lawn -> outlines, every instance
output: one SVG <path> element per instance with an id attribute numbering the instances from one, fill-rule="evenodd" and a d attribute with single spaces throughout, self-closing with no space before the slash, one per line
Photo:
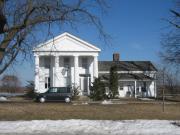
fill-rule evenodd
<path id="1" fill-rule="evenodd" d="M 62 119 L 62 120 L 67 119 L 87 119 L 96 120 L 121 120 L 142 119 L 153 119 L 176 120 L 180 120 L 180 103 L 172 104 L 167 104 L 165 107 L 165 112 L 162 112 L 162 105 L 160 104 L 148 103 L 136 103 L 109 105 L 102 105 L 98 104 L 90 105 L 76 105 L 61 103 L 44 103 L 44 104 L 32 102 L 10 102 L 8 103 L 0 103 L 0 120 L 32 120 L 49 119 L 53 120 Z"/>

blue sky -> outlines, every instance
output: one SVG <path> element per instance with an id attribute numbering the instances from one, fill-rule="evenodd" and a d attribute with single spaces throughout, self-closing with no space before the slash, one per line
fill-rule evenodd
<path id="1" fill-rule="evenodd" d="M 168 10 L 174 6 L 172 0 L 109 0 L 109 6 L 110 6 L 107 10 L 107 14 L 100 17 L 101 18 L 105 31 L 112 37 L 111 41 L 111 45 L 107 45 L 101 40 L 100 40 L 98 35 L 97 30 L 88 25 L 79 25 L 77 29 L 72 29 L 68 27 L 64 27 L 60 32 L 53 28 L 53 34 L 58 35 L 66 31 L 71 33 L 79 37 L 88 42 L 98 46 L 102 49 L 101 54 L 100 52 L 99 60 L 112 60 L 112 55 L 114 51 L 120 53 L 120 59 L 123 60 L 142 60 L 140 61 L 147 60 L 151 61 L 154 63 L 158 63 L 160 62 L 159 58 L 158 53 L 161 49 L 160 45 L 161 35 L 166 27 L 168 22 L 163 21 L 162 18 L 168 18 L 170 14 Z M 22 63 L 18 63 L 14 68 L 14 70 L 11 69 L 7 71 L 14 74 L 18 75 L 21 80 L 23 85 L 25 85 L 26 80 L 34 80 L 34 67 L 33 62 L 30 60 Z M 97 11 L 94 11 L 98 14 L 101 14 Z"/>

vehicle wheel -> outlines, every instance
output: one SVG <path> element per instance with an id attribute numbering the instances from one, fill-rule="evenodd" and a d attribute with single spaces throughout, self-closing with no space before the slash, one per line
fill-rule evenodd
<path id="1" fill-rule="evenodd" d="M 42 103 L 46 102 L 45 101 L 45 98 L 43 97 L 42 97 L 38 100 Z"/>
<path id="2" fill-rule="evenodd" d="M 68 103 L 72 100 L 68 97 L 66 97 L 65 100 L 66 103 Z"/>

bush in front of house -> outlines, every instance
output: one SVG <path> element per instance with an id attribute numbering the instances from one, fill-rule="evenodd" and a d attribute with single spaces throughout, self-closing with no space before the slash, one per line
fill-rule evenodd
<path id="1" fill-rule="evenodd" d="M 90 98 L 94 100 L 94 101 L 98 100 L 102 100 L 106 98 L 105 90 L 105 86 L 104 83 L 99 79 L 101 78 L 96 78 L 94 82 L 93 81 L 93 86 L 91 86 L 90 91 Z"/>
<path id="2" fill-rule="evenodd" d="M 72 99 L 74 100 L 78 100 L 79 98 L 79 92 L 80 94 L 79 89 L 79 85 L 78 87 L 74 86 L 72 90 L 72 95 L 73 93 Z"/>
<path id="3" fill-rule="evenodd" d="M 118 94 L 118 80 L 117 67 L 116 66 L 112 66 L 110 69 L 109 85 L 109 86 L 111 98 L 115 98 Z"/>

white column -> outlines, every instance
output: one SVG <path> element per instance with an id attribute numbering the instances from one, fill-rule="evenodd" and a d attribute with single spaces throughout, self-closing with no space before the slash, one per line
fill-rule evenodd
<path id="1" fill-rule="evenodd" d="M 35 55 L 35 92 L 38 92 L 39 88 L 39 56 L 37 55 Z"/>
<path id="2" fill-rule="evenodd" d="M 142 88 L 140 84 L 139 86 L 139 93 L 142 98 Z"/>
<path id="3" fill-rule="evenodd" d="M 59 56 L 55 56 L 55 67 L 54 72 L 53 76 L 54 74 L 53 79 L 54 77 L 53 81 L 54 79 L 54 87 L 58 87 L 58 74 L 59 60 Z"/>
<path id="4" fill-rule="evenodd" d="M 98 78 L 98 57 L 96 56 L 94 56 L 93 66 L 94 68 L 93 67 L 93 72 L 94 78 Z"/>
<path id="5" fill-rule="evenodd" d="M 90 94 L 90 87 L 89 83 L 90 85 L 89 78 L 91 77 L 86 78 L 88 79 L 87 84 L 88 82 L 87 86 L 88 84 L 88 92 L 87 90 L 89 96 Z"/>
<path id="6" fill-rule="evenodd" d="M 157 73 L 155 73 L 154 76 L 154 93 L 155 93 L 154 97 L 157 98 Z"/>
<path id="7" fill-rule="evenodd" d="M 79 85 L 79 61 L 78 56 L 74 56 L 74 83 L 75 87 L 78 87 Z"/>
<path id="8" fill-rule="evenodd" d="M 156 99 L 157 95 L 157 91 L 156 86 L 157 88 L 156 84 L 156 80 L 154 80 L 154 96 Z"/>
<path id="9" fill-rule="evenodd" d="M 90 68 L 89 72 L 90 70 L 91 79 L 91 83 L 95 82 L 94 81 L 93 75 L 94 77 L 93 70 L 93 64 L 94 58 L 92 56 L 90 59 L 90 67 L 88 68 Z"/>
<path id="10" fill-rule="evenodd" d="M 134 94 L 135 98 L 137 97 L 136 92 L 136 88 L 137 84 L 135 80 L 135 96 Z"/>

